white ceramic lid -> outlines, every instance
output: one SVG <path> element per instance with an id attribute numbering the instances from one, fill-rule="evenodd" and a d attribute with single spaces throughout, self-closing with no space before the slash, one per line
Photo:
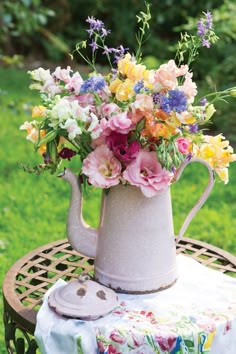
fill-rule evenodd
<path id="1" fill-rule="evenodd" d="M 53 290 L 48 299 L 49 306 L 55 310 L 59 314 L 68 317 L 86 320 L 94 320 L 106 315 L 114 309 L 118 304 L 118 299 L 117 295 L 113 290 L 102 285 L 94 281 L 90 280 L 89 276 L 85 275 L 81 275 L 78 280 L 71 281 L 64 286 L 62 286 Z"/>

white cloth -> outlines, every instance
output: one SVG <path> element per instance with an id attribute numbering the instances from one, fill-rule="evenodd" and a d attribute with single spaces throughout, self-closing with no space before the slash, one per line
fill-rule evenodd
<path id="1" fill-rule="evenodd" d="M 161 292 L 145 295 L 136 295 L 118 294 L 119 304 L 109 315 L 94 321 L 84 321 L 72 319 L 66 319 L 56 314 L 48 305 L 47 299 L 49 294 L 55 287 L 63 286 L 67 283 L 60 279 L 45 295 L 43 304 L 38 313 L 35 337 L 42 354 L 63 354 L 134 353 L 138 354 L 159 353 L 188 353 L 236 354 L 236 279 L 206 267 L 189 257 L 178 254 L 177 259 L 179 278 L 174 286 Z"/>

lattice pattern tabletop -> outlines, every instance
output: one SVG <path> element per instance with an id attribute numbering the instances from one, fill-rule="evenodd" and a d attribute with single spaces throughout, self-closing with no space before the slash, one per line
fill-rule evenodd
<path id="1" fill-rule="evenodd" d="M 43 246 L 33 251 L 22 258 L 13 265 L 6 275 L 3 285 L 4 315 L 4 321 L 6 337 L 6 345 L 9 353 L 15 353 L 14 348 L 16 348 L 16 352 L 23 353 L 36 353 L 37 344 L 32 338 L 35 328 L 37 311 L 41 305 L 43 296 L 52 285 L 60 278 L 66 281 L 76 278 L 83 272 L 93 275 L 93 260 L 80 254 L 72 249 L 67 240 L 61 240 Z M 204 265 L 212 268 L 229 275 L 236 275 L 236 257 L 218 248 L 203 242 L 198 241 L 187 238 L 185 238 L 177 244 L 177 254 L 181 253 L 189 256 Z"/>

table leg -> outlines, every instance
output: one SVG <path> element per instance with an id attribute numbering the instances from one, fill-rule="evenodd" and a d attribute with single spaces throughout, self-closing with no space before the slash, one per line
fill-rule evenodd
<path id="1" fill-rule="evenodd" d="M 26 331 L 13 321 L 9 313 L 4 309 L 3 319 L 5 330 L 5 340 L 7 352 L 10 354 L 36 354 L 38 346 L 33 336 L 26 332 Z"/>

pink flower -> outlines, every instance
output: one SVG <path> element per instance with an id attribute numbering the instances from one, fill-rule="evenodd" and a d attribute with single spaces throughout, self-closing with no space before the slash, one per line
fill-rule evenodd
<path id="1" fill-rule="evenodd" d="M 70 79 L 65 87 L 68 91 L 72 92 L 76 95 L 78 95 L 80 91 L 80 88 L 83 82 L 81 75 L 77 72 L 73 74 L 72 78 L 70 78 Z"/>
<path id="2" fill-rule="evenodd" d="M 115 114 L 109 119 L 108 123 L 108 127 L 112 130 L 122 134 L 126 134 L 130 131 L 133 126 L 132 127 L 132 122 L 130 118 L 128 116 L 127 112 L 120 112 L 122 113 Z"/>
<path id="3" fill-rule="evenodd" d="M 108 188 L 115 185 L 119 184 L 119 182 L 121 175 L 121 165 L 119 161 L 115 157 L 111 150 L 105 145 L 99 145 L 94 151 L 89 154 L 83 162 L 82 171 L 85 175 L 89 177 L 88 182 L 97 187 L 102 188 Z"/>
<path id="4" fill-rule="evenodd" d="M 130 115 L 131 113 L 131 119 L 133 123 L 137 123 L 138 121 L 142 119 L 146 112 L 152 112 L 154 107 L 153 100 L 152 96 L 151 96 L 144 94 L 137 94 L 135 102 L 131 104 L 131 110 Z"/>
<path id="5" fill-rule="evenodd" d="M 123 173 L 124 179 L 128 181 L 132 185 L 138 186 L 146 197 L 151 197 L 155 195 L 159 192 L 167 188 L 171 180 L 172 174 L 165 169 L 163 169 L 157 159 L 156 153 L 142 150 L 138 154 L 137 159 L 131 162 Z"/>
<path id="6" fill-rule="evenodd" d="M 127 164 L 128 163 L 135 159 L 140 149 L 140 145 L 138 141 L 132 141 L 129 145 L 128 142 L 128 136 L 120 133 L 112 132 L 107 138 L 106 140 L 109 148 L 113 151 L 114 155 L 121 161 Z"/>
<path id="7" fill-rule="evenodd" d="M 125 336 L 121 336 L 118 331 L 114 330 L 110 335 L 110 339 L 114 342 L 121 344 L 125 344 L 126 342 L 127 341 Z"/>
<path id="8" fill-rule="evenodd" d="M 67 69 L 61 69 L 60 65 L 59 68 L 58 66 L 52 74 L 52 77 L 56 79 L 56 80 L 60 80 L 66 82 L 64 83 L 68 83 L 71 80 L 70 73 L 72 71 L 70 66 L 67 66 Z"/>
<path id="9" fill-rule="evenodd" d="M 118 105 L 114 103 L 103 103 L 100 107 L 102 116 L 107 117 L 105 118 L 110 118 L 112 114 L 117 113 L 121 112 L 120 111 L 120 109 Z"/>
<path id="10" fill-rule="evenodd" d="M 180 153 L 184 154 L 188 154 L 190 151 L 190 140 L 186 138 L 182 137 L 180 137 L 176 139 L 177 146 Z"/>
<path id="11" fill-rule="evenodd" d="M 88 93 L 84 94 L 81 95 L 77 96 L 76 95 L 76 99 L 78 100 L 80 106 L 85 107 L 91 105 L 95 104 L 94 103 L 94 96 L 92 94 Z"/>
<path id="12" fill-rule="evenodd" d="M 175 89 L 176 88 L 178 84 L 177 77 L 184 75 L 188 72 L 188 66 L 186 65 L 182 65 L 179 69 L 175 64 L 174 60 L 170 60 L 167 64 L 162 64 L 156 72 L 155 75 L 154 79 L 155 81 L 154 85 L 155 87 L 156 85 L 157 89 L 165 88 L 171 90 Z"/>
<path id="13" fill-rule="evenodd" d="M 176 337 L 177 336 L 166 333 L 166 337 L 161 335 L 159 335 L 155 336 L 155 340 L 157 341 L 159 345 L 161 350 L 166 352 L 166 351 L 170 352 L 174 347 L 176 342 Z"/>
<path id="14" fill-rule="evenodd" d="M 188 99 L 189 104 L 194 102 L 194 98 L 197 94 L 197 87 L 196 83 L 192 81 L 192 76 L 193 74 L 188 72 L 185 76 L 185 82 L 184 80 L 183 86 L 179 86 L 179 89 L 184 92 Z"/>

